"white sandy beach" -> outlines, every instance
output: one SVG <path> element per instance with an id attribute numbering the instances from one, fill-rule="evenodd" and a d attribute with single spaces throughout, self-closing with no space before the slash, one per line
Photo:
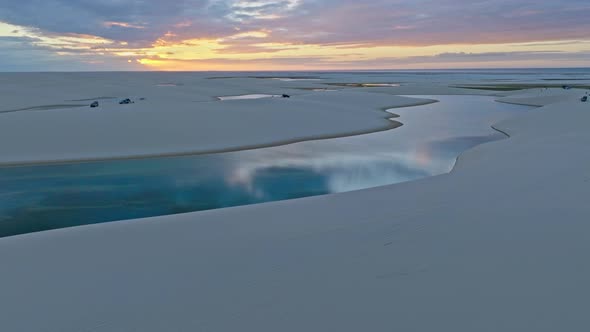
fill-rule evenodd
<path id="1" fill-rule="evenodd" d="M 587 203 L 590 192 L 590 130 L 590 104 L 578 101 L 584 90 L 534 90 L 506 93 L 498 101 L 544 106 L 493 126 L 511 138 L 482 145 L 464 153 L 451 173 L 412 182 L 347 193 L 188 214 L 118 222 L 42 232 L 0 239 L 0 310 L 2 330 L 14 332 L 49 331 L 531 331 L 584 331 L 590 327 L 586 303 L 590 295 L 590 269 L 585 254 L 590 251 L 590 207 Z M 148 100 L 130 105 L 112 105 L 96 111 L 80 109 L 11 112 L 0 115 L 2 142 L 1 162 L 7 164 L 209 151 L 382 129 L 388 125 L 381 107 L 415 105 L 415 100 L 394 94 L 466 93 L 501 94 L 496 92 L 458 89 L 418 82 L 411 87 L 363 88 L 329 93 L 277 88 L 276 83 L 315 88 L 319 82 L 285 82 L 259 79 L 261 87 L 238 88 L 241 78 L 221 83 L 229 87 L 222 95 L 293 92 L 294 98 L 214 102 L 203 100 L 220 92 L 196 97 L 205 103 L 192 103 L 185 99 L 169 106 L 170 95 L 145 94 Z M 28 103 L 28 107 L 61 103 L 65 97 L 44 95 Z M 164 120 L 173 129 L 153 133 Z M 5 109 L 24 106 L 12 97 Z M 157 115 L 163 106 L 175 116 Z M 82 89 L 67 98 L 83 98 Z M 123 96 L 118 90 L 96 92 Z M 142 91 L 131 91 L 128 95 L 143 96 Z M 184 99 L 191 91 L 173 95 Z"/>

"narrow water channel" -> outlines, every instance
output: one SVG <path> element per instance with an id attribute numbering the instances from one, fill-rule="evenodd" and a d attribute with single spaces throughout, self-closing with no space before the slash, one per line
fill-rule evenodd
<path id="1" fill-rule="evenodd" d="M 470 96 L 419 96 L 441 101 L 433 104 L 390 110 L 401 117 L 396 119 L 405 125 L 392 130 L 363 135 L 333 139 L 310 141 L 276 147 L 217 154 L 57 165 L 0 168 L 0 237 L 79 225 L 213 209 L 349 191 L 403 182 L 447 172 L 451 170 L 458 155 L 473 146 L 505 137 L 489 127 L 494 123 L 513 115 L 527 111 L 531 107 L 495 103 L 492 97 Z"/>

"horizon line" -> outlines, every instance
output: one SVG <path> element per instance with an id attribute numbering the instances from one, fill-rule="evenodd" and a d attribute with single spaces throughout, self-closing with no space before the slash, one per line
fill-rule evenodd
<path id="1" fill-rule="evenodd" d="M 574 69 L 590 70 L 590 66 L 584 67 L 575 66 L 573 67 L 491 67 L 463 68 L 459 67 L 455 68 L 423 68 L 401 69 L 315 69 L 311 70 L 297 69 L 292 69 L 278 70 L 274 69 L 264 70 L 79 70 L 65 71 L 61 70 L 33 71 L 0 71 L 0 74 L 11 73 L 172 73 L 176 72 L 191 73 L 221 73 L 225 72 L 238 73 L 276 72 L 304 72 L 308 73 L 313 72 L 334 73 L 339 72 L 401 72 L 424 71 L 475 71 L 492 70 L 496 71 L 503 70 L 540 70 L 563 69 L 576 70 Z"/>

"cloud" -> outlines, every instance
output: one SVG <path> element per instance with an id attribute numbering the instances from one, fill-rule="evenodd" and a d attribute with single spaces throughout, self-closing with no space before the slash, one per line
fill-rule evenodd
<path id="1" fill-rule="evenodd" d="M 257 20 L 278 19 L 287 15 L 300 4 L 300 1 L 294 0 L 284 0 L 282 1 L 235 1 L 230 5 L 231 11 L 229 18 L 239 22 L 247 20 Z"/>
<path id="2" fill-rule="evenodd" d="M 39 42 L 42 41 L 41 39 L 32 37 L 24 36 L 0 36 L 0 43 L 4 42 L 6 43 L 10 42 L 27 43 Z"/>
<path id="3" fill-rule="evenodd" d="M 228 36 L 236 28 L 247 31 L 265 29 L 273 31 L 272 40 L 321 44 L 347 43 L 417 45 L 429 45 L 446 43 L 503 42 L 515 42 L 582 38 L 587 36 L 590 26 L 587 14 L 590 10 L 590 3 L 586 0 L 572 0 L 565 2 L 542 0 L 494 0 L 470 2 L 467 6 L 464 1 L 452 0 L 377 0 L 366 2 L 347 0 L 294 0 L 272 1 L 208 0 L 130 0 L 126 1 L 110 0 L 99 1 L 89 0 L 4 0 L 0 6 L 0 20 L 22 26 L 28 26 L 55 33 L 73 33 L 94 35 L 114 40 L 135 43 L 153 41 L 170 31 L 181 38 L 203 38 Z"/>
<path id="4" fill-rule="evenodd" d="M 138 43 L 151 43 L 179 23 L 185 21 L 191 21 L 192 33 L 196 32 L 207 35 L 214 34 L 223 35 L 232 29 L 217 19 L 227 14 L 220 6 L 211 6 L 211 1 L 197 0 L 164 1 L 160 0 L 130 0 L 126 1 L 110 0 L 97 1 L 91 0 L 47 0 L 43 1 L 23 0 L 4 0 L 0 6 L 0 20 L 19 26 L 34 27 L 46 32 L 59 34 L 66 33 L 71 33 L 93 35 L 114 40 Z"/>
<path id="5" fill-rule="evenodd" d="M 216 40 L 220 59 L 225 55 L 247 54 L 251 55 L 276 53 L 278 63 L 281 57 L 279 53 L 307 45 L 325 47 L 355 49 L 391 46 L 420 47 L 438 45 L 456 45 L 526 43 L 522 48 L 542 47 L 548 40 L 556 47 L 563 43 L 563 48 L 586 47 L 590 28 L 590 2 L 586 0 L 555 1 L 543 0 L 479 0 L 466 3 L 461 0 L 377 0 L 369 1 L 347 0 L 180 0 L 173 1 L 163 0 L 3 0 L 0 6 L 0 22 L 11 23 L 13 35 L 0 40 L 0 45 L 10 42 L 27 43 L 30 50 L 90 55 L 93 51 L 109 57 L 119 54 L 129 57 L 133 52 L 138 58 L 156 45 L 182 45 L 195 40 Z M 486 59 L 491 56 L 446 55 L 440 54 L 432 59 L 444 62 L 451 58 Z M 350 57 L 341 55 L 342 63 L 346 63 Z M 358 61 L 379 61 L 360 57 Z M 520 57 L 516 52 L 506 56 Z M 31 39 L 13 39 L 25 36 Z M 558 56 L 553 53 L 544 57 Z M 421 58 L 407 58 L 417 61 Z"/>
<path id="6" fill-rule="evenodd" d="M 590 29 L 590 21 L 587 16 L 590 6 L 587 0 L 574 0 L 566 2 L 540 0 L 500 0 L 471 2 L 466 5 L 464 1 L 450 0 L 416 0 L 412 1 L 386 0 L 377 0 L 366 2 L 347 0 L 326 0 L 322 1 L 304 1 L 293 15 L 277 21 L 275 25 L 283 28 L 284 33 L 274 36 L 280 40 L 295 40 L 302 42 L 319 44 L 352 43 L 383 45 L 431 45 L 455 43 L 492 43 L 587 38 L 587 33 Z"/>
<path id="7" fill-rule="evenodd" d="M 195 69 L 202 70 L 233 70 L 237 68 L 264 68 L 268 70 L 299 70 L 303 68 L 307 70 L 320 70 L 328 68 L 335 70 L 358 69 L 409 69 L 432 68 L 472 68 L 491 67 L 501 68 L 520 67 L 539 67 L 539 64 L 556 61 L 573 66 L 578 66 L 590 57 L 590 51 L 584 52 L 526 51 L 517 51 L 515 52 L 498 52 L 476 53 L 461 52 L 453 53 L 442 53 L 429 56 L 395 57 L 385 57 L 362 60 L 344 60 L 327 56 L 285 57 L 273 57 L 249 59 L 220 58 L 200 60 L 191 60 L 168 58 L 158 69 L 191 70 Z M 146 57 L 147 60 L 162 61 L 161 57 Z"/>
<path id="8" fill-rule="evenodd" d="M 49 52 L 44 48 L 20 42 L 9 42 L 4 38 L 0 38 L 0 69 L 1 72 L 38 71 L 75 71 L 104 70 L 105 67 L 111 70 L 120 70 L 143 69 L 139 64 L 134 67 L 129 65 L 126 60 L 119 57 L 100 55 L 91 53 L 87 54 L 81 54 L 77 51 L 71 55 L 59 55 L 63 53 L 53 51 Z"/>

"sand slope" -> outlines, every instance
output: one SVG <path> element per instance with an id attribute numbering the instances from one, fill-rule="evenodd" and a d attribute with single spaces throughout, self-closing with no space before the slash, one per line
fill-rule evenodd
<path id="1" fill-rule="evenodd" d="M 3 330 L 16 331 L 401 331 L 584 331 L 590 328 L 586 302 L 590 295 L 590 266 L 586 263 L 590 245 L 590 207 L 587 203 L 590 196 L 590 132 L 586 129 L 590 118 L 590 106 L 571 98 L 496 125 L 512 138 L 483 145 L 465 153 L 452 173 L 419 181 L 342 194 L 190 214 L 72 228 L 1 239 L 0 309 Z"/>
<path id="2" fill-rule="evenodd" d="M 354 88 L 326 84 L 364 82 L 394 82 L 400 78 L 399 74 L 368 76 L 349 73 L 322 73 L 320 80 L 288 81 L 269 78 L 288 75 L 289 73 L 264 73 L 262 79 L 252 73 L 186 73 L 144 72 L 120 73 L 0 73 L 0 165 L 5 165 L 171 155 L 223 151 L 280 144 L 313 138 L 342 136 L 386 129 L 396 125 L 385 118 L 390 116 L 382 112 L 382 108 L 410 106 L 425 102 L 394 96 L 399 95 L 474 94 L 491 95 L 492 91 L 451 88 L 444 82 L 431 82 L 431 77 L 421 75 L 404 77 L 409 81 L 395 87 Z M 252 100 L 219 101 L 216 97 L 252 94 L 280 95 L 284 93 L 291 95 L 289 100 L 279 98 Z M 131 105 L 118 105 L 118 101 L 129 97 L 137 102 Z M 100 102 L 100 107 L 92 110 L 88 106 L 95 100 Z M 339 91 L 312 91 L 325 88 Z M 295 77 L 303 74 L 293 73 Z"/>

